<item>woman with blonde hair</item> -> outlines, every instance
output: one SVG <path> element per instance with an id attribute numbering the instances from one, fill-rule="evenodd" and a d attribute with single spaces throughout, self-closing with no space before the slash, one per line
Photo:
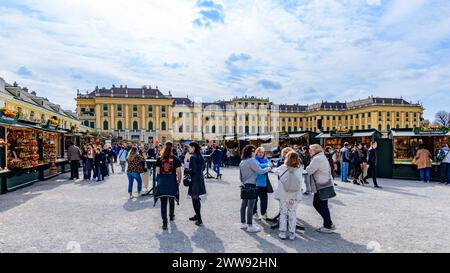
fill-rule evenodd
<path id="1" fill-rule="evenodd" d="M 259 220 L 261 219 L 268 220 L 267 214 L 268 202 L 268 193 L 273 192 L 270 183 L 269 178 L 267 173 L 262 174 L 257 174 L 257 183 L 256 187 L 257 193 L 257 198 L 255 202 L 253 213 L 254 217 Z M 269 167 L 270 161 L 265 155 L 265 149 L 262 147 L 258 147 L 255 152 L 254 160 L 258 163 L 259 167 L 263 169 Z M 258 213 L 257 208 L 258 202 L 259 198 L 260 202 L 261 217 Z"/>
<path id="2" fill-rule="evenodd" d="M 282 240 L 287 238 L 287 231 L 289 231 L 289 237 L 291 240 L 295 240 L 296 223 L 297 221 L 296 212 L 298 205 L 302 198 L 301 186 L 303 181 L 303 168 L 301 160 L 298 154 L 294 151 L 290 151 L 286 156 L 285 163 L 281 166 L 272 170 L 272 171 L 278 175 L 279 181 L 274 197 L 280 201 L 279 236 Z"/>
<path id="3" fill-rule="evenodd" d="M 319 191 L 326 189 L 331 189 L 334 185 L 329 162 L 328 161 L 321 146 L 317 144 L 312 144 L 314 145 L 310 145 L 310 153 L 312 157 L 309 166 L 306 167 L 306 172 L 312 176 L 313 183 L 312 184 L 312 189 L 314 193 L 314 198 L 313 205 L 316 210 L 321 216 L 324 222 L 323 226 L 316 231 L 326 233 L 333 233 L 336 228 L 335 227 L 331 219 L 330 211 L 328 205 L 328 199 L 320 199 Z"/>

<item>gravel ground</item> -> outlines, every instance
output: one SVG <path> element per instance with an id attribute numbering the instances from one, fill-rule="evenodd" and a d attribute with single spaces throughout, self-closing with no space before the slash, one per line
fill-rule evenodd
<path id="1" fill-rule="evenodd" d="M 278 239 L 276 230 L 271 230 L 266 222 L 257 222 L 264 230 L 256 234 L 249 234 L 239 228 L 239 210 L 240 206 L 238 168 L 223 169 L 223 180 L 208 180 L 207 185 L 208 196 L 203 200 L 202 209 L 205 226 L 199 228 L 187 219 L 193 215 L 192 203 L 186 194 L 186 188 L 181 187 L 180 205 L 176 207 L 176 221 L 170 225 L 168 231 L 162 231 L 159 204 L 154 207 L 152 198 L 142 197 L 129 200 L 126 192 L 127 180 L 124 174 L 113 175 L 103 182 L 69 181 L 65 175 L 0 196 L 0 252 L 246 252 L 429 252 L 450 252 L 450 234 L 445 227 L 450 224 L 450 187 L 435 183 L 427 185 L 412 181 L 380 179 L 383 190 L 341 183 L 337 188 L 338 197 L 331 201 L 332 218 L 337 228 L 337 234 L 321 234 L 315 231 L 321 224 L 321 219 L 312 206 L 312 196 L 306 196 L 299 207 L 297 214 L 300 221 L 307 229 L 299 233 L 295 241 L 285 241 Z M 274 216 L 278 210 L 278 202 L 269 196 L 269 216 Z M 271 179 L 276 188 L 276 178 L 271 175 Z"/>

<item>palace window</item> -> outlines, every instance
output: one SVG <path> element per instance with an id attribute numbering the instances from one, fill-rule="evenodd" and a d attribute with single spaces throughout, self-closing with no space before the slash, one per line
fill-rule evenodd
<path id="1" fill-rule="evenodd" d="M 124 129 L 123 128 L 123 124 L 122 121 L 118 121 L 117 125 L 117 129 L 120 130 Z"/>
<path id="2" fill-rule="evenodd" d="M 183 132 L 183 126 L 181 126 L 183 125 L 179 126 L 178 130 L 180 134 L 181 133 Z"/>
<path id="3" fill-rule="evenodd" d="M 152 131 L 153 129 L 153 122 L 151 121 L 149 122 L 148 123 L 148 130 Z"/>
<path id="4" fill-rule="evenodd" d="M 109 130 L 109 128 L 108 121 L 104 121 L 103 126 L 103 130 Z"/>
<path id="5" fill-rule="evenodd" d="M 139 122 L 135 121 L 133 123 L 133 130 L 138 130 L 139 128 L 138 123 Z"/>
<path id="6" fill-rule="evenodd" d="M 161 124 L 161 130 L 165 131 L 166 129 L 166 123 L 164 120 Z"/>
<path id="7" fill-rule="evenodd" d="M 186 125 L 186 132 L 188 132 L 189 134 L 190 130 L 190 125 Z"/>
<path id="8" fill-rule="evenodd" d="M 104 111 L 108 111 L 108 104 L 103 104 L 103 109 Z"/>
<path id="9" fill-rule="evenodd" d="M 208 134 L 209 134 L 209 127 L 207 124 L 205 127 L 205 133 Z"/>
<path id="10" fill-rule="evenodd" d="M 133 117 L 137 117 L 138 115 L 138 106 L 137 105 L 133 105 Z"/>

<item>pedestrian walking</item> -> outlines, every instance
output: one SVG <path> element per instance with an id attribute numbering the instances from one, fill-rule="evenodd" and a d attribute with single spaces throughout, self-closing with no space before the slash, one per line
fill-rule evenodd
<path id="1" fill-rule="evenodd" d="M 90 144 L 87 149 L 87 179 L 90 180 L 93 178 L 95 179 L 97 177 L 95 167 L 94 161 L 96 152 L 96 150 L 92 144 Z"/>
<path id="2" fill-rule="evenodd" d="M 320 199 L 318 192 L 323 189 L 333 187 L 333 179 L 331 175 L 331 171 L 330 166 L 327 159 L 324 154 L 323 148 L 319 144 L 314 144 L 310 146 L 310 153 L 312 157 L 311 161 L 308 167 L 306 167 L 306 172 L 311 175 L 313 180 L 312 187 L 314 194 L 313 206 L 323 219 L 323 226 L 316 231 L 326 233 L 332 233 L 336 228 L 333 223 L 331 219 L 330 211 L 328 205 L 328 200 L 324 200 Z"/>
<path id="3" fill-rule="evenodd" d="M 359 146 L 359 144 L 356 144 L 352 150 L 351 155 L 351 161 L 353 172 L 353 184 L 360 185 L 364 185 L 361 178 L 360 177 L 362 174 L 362 165 L 364 161 L 363 156 L 364 156 L 362 151 Z"/>
<path id="4" fill-rule="evenodd" d="M 82 162 L 83 174 L 83 178 L 84 180 L 88 180 L 88 149 L 87 145 L 83 145 L 82 152 Z"/>
<path id="5" fill-rule="evenodd" d="M 137 184 L 138 197 L 139 196 L 141 195 L 142 187 L 142 182 L 140 174 L 144 171 L 143 169 L 143 165 L 142 165 L 145 160 L 138 152 L 138 151 L 137 147 L 132 147 L 128 155 L 127 160 L 128 166 L 127 171 L 128 183 L 129 181 L 128 187 L 128 191 L 130 199 L 133 197 L 133 188 L 134 180 L 136 180 Z"/>
<path id="6" fill-rule="evenodd" d="M 215 146 L 213 151 L 211 155 L 212 159 L 213 167 L 213 171 L 216 172 L 216 179 L 222 178 L 222 174 L 220 173 L 220 169 L 221 167 L 223 154 L 219 146 Z"/>
<path id="7" fill-rule="evenodd" d="M 296 235 L 295 235 L 297 219 L 297 208 L 299 203 L 302 199 L 302 195 L 301 188 L 303 180 L 303 167 L 298 153 L 291 151 L 286 156 L 285 163 L 281 166 L 271 170 L 278 175 L 279 179 L 278 187 L 275 191 L 274 197 L 279 200 L 280 204 L 279 232 L 279 236 L 282 240 L 287 238 L 287 231 L 291 240 L 295 239 Z"/>
<path id="8" fill-rule="evenodd" d="M 422 181 L 425 183 L 429 183 L 431 179 L 431 168 L 432 156 L 429 150 L 427 150 L 421 143 L 418 147 L 418 150 L 416 155 L 413 160 L 413 164 L 416 165 L 418 170 L 419 170 L 420 176 L 420 181 Z"/>
<path id="9" fill-rule="evenodd" d="M 450 149 L 448 145 L 444 143 L 438 153 L 437 158 L 440 162 L 440 169 L 441 183 L 443 183 L 447 185 L 450 184 Z"/>
<path id="10" fill-rule="evenodd" d="M 104 176 L 106 175 L 106 157 L 100 147 L 97 147 L 94 162 L 96 173 L 98 183 L 99 182 L 104 180 Z"/>
<path id="11" fill-rule="evenodd" d="M 120 164 L 122 173 L 125 173 L 126 169 L 126 166 L 128 154 L 128 150 L 124 147 L 119 151 L 118 157 Z"/>
<path id="12" fill-rule="evenodd" d="M 376 141 L 372 141 L 370 149 L 368 151 L 368 157 L 367 161 L 368 169 L 368 175 L 362 180 L 366 180 L 371 177 L 373 181 L 375 189 L 376 188 L 377 188 L 381 189 L 382 187 L 378 185 L 377 180 L 377 162 L 378 158 L 377 153 L 377 149 L 378 145 Z"/>
<path id="13" fill-rule="evenodd" d="M 76 146 L 73 142 L 69 142 L 69 145 L 67 153 L 67 158 L 70 163 L 71 173 L 70 180 L 77 179 L 79 179 L 79 163 L 82 158 L 82 154 L 80 148 Z"/>
<path id="14" fill-rule="evenodd" d="M 241 190 L 241 196 L 242 202 L 240 211 L 241 221 L 241 228 L 246 230 L 248 232 L 253 233 L 261 231 L 259 227 L 253 225 L 253 211 L 255 203 L 257 197 L 256 193 L 257 175 L 260 174 L 264 174 L 270 171 L 272 169 L 269 167 L 262 169 L 254 158 L 256 148 L 251 145 L 247 145 L 242 152 L 241 161 L 239 165 L 240 172 Z"/>
<path id="15" fill-rule="evenodd" d="M 257 174 L 257 182 L 256 187 L 257 199 L 256 197 L 253 213 L 255 219 L 259 220 L 263 219 L 266 220 L 267 218 L 268 198 L 269 188 L 271 188 L 270 181 L 269 182 L 268 172 L 263 174 Z M 264 169 L 268 167 L 270 162 L 265 155 L 265 151 L 263 147 L 258 147 L 255 152 L 254 158 L 258 164 L 260 168 Z M 258 198 L 260 202 L 260 209 L 261 215 L 258 214 Z"/>
<path id="16" fill-rule="evenodd" d="M 156 161 L 157 184 L 155 194 L 155 203 L 159 199 L 161 202 L 161 217 L 163 222 L 162 229 L 166 231 L 168 227 L 167 208 L 169 203 L 169 221 L 175 221 L 175 201 L 179 202 L 179 185 L 182 179 L 182 165 L 180 160 L 174 153 L 173 144 L 170 142 L 166 142 L 163 149 L 162 149 L 160 158 Z"/>
<path id="17" fill-rule="evenodd" d="M 349 143 L 347 142 L 345 142 L 343 148 L 341 148 L 340 153 L 340 162 L 341 180 L 342 182 L 346 182 L 349 183 L 348 176 L 349 172 L 350 156 Z"/>
<path id="18" fill-rule="evenodd" d="M 203 226 L 203 220 L 201 214 L 201 196 L 206 194 L 206 189 L 203 172 L 205 164 L 205 161 L 201 153 L 201 149 L 198 143 L 192 141 L 188 146 L 189 156 L 187 156 L 189 163 L 187 174 L 189 174 L 190 178 L 190 183 L 188 191 L 188 194 L 191 198 L 193 207 L 195 214 L 193 217 L 189 218 L 190 221 L 195 221 L 196 226 Z"/>

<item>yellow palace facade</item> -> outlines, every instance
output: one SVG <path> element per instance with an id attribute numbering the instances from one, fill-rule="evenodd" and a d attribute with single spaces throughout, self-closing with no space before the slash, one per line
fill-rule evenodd
<path id="1" fill-rule="evenodd" d="M 138 88 L 129 88 L 125 86 L 114 86 L 108 89 L 96 87 L 94 91 L 85 94 L 77 93 L 77 113 L 81 120 L 81 124 L 103 132 L 112 132 L 114 136 L 120 139 L 141 141 L 158 140 L 163 142 L 167 140 L 221 140 L 234 137 L 245 136 L 267 137 L 276 132 L 315 131 L 313 132 L 327 131 L 338 128 L 355 130 L 376 129 L 383 133 L 387 133 L 392 128 L 412 128 L 419 125 L 423 118 L 423 106 L 419 103 L 408 102 L 402 98 L 377 98 L 373 97 L 349 102 L 323 102 L 310 105 L 288 104 L 275 104 L 267 98 L 246 97 L 237 97 L 227 101 L 205 102 L 195 102 L 187 98 L 173 97 L 170 92 L 166 96 L 158 89 L 145 86 Z"/>
<path id="2" fill-rule="evenodd" d="M 0 76 L 0 107 L 5 107 L 10 110 L 17 110 L 20 114 L 20 120 L 23 120 L 40 124 L 46 123 L 51 117 L 56 117 L 60 123 L 59 128 L 70 130 L 72 127 L 76 127 L 80 128 L 80 121 L 74 112 L 62 109 L 60 105 L 53 103 L 44 97 L 38 96 L 36 92 L 30 91 L 25 87 L 21 87 L 16 83 L 10 84 L 6 83 Z"/>

